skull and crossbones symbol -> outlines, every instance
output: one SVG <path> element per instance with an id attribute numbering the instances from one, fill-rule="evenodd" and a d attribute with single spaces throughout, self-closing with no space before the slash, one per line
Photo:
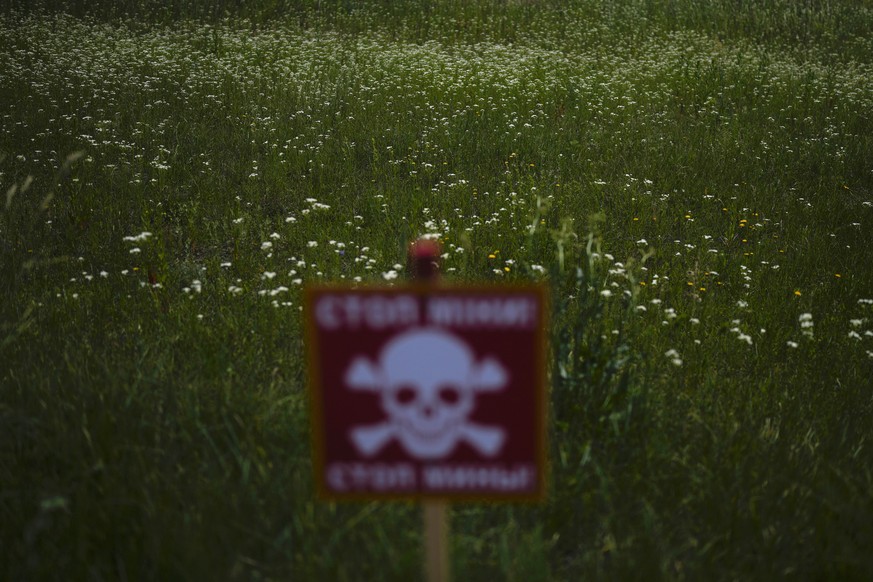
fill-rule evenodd
<path id="1" fill-rule="evenodd" d="M 376 364 L 365 357 L 354 358 L 346 373 L 345 382 L 350 389 L 375 392 L 380 395 L 382 408 L 388 418 L 380 423 L 352 428 L 348 436 L 356 447 L 364 456 L 373 456 L 390 441 L 395 438 L 412 457 L 425 460 L 442 458 L 451 453 L 460 441 L 466 442 L 482 455 L 492 457 L 498 453 L 507 436 L 501 427 L 476 424 L 469 420 L 478 393 L 501 391 L 507 383 L 507 373 L 495 359 L 487 357 L 477 362 L 471 349 L 463 340 L 443 329 L 424 327 L 407 331 L 391 339 L 383 348 Z"/>

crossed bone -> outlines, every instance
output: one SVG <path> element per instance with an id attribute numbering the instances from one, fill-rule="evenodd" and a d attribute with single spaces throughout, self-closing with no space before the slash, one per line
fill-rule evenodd
<path id="1" fill-rule="evenodd" d="M 370 457 L 380 450 L 403 430 L 395 421 L 386 421 L 378 424 L 355 428 L 351 432 L 351 437 L 361 453 Z M 505 431 L 499 428 L 480 425 L 467 421 L 456 429 L 458 433 L 458 438 L 464 440 L 484 456 L 492 456 L 499 451 L 505 439 Z"/>

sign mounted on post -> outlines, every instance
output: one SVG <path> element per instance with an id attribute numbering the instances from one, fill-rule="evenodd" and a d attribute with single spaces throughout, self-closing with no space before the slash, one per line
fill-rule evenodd
<path id="1" fill-rule="evenodd" d="M 317 287 L 307 289 L 305 306 L 314 438 L 316 481 L 322 497 L 360 499 L 388 498 L 537 499 L 543 495 L 545 467 L 545 294 L 542 287 L 440 287 L 413 285 L 402 287 L 339 288 Z"/>

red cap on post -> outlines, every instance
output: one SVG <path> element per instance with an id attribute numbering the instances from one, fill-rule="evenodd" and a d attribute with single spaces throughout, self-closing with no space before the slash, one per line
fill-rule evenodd
<path id="1" fill-rule="evenodd" d="M 425 239 L 418 239 L 409 245 L 407 260 L 407 268 L 409 275 L 412 280 L 424 282 L 433 282 L 439 278 L 441 250 L 441 246 L 439 242 L 435 240 Z"/>

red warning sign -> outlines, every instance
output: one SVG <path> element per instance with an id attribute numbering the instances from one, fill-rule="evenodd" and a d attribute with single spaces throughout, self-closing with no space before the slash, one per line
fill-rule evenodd
<path id="1" fill-rule="evenodd" d="M 354 289 L 327 287 L 309 288 L 305 297 L 316 479 L 321 495 L 328 498 L 475 498 L 536 499 L 543 495 L 545 463 L 545 376 L 544 341 L 545 293 L 542 287 L 450 287 L 410 286 Z"/>

